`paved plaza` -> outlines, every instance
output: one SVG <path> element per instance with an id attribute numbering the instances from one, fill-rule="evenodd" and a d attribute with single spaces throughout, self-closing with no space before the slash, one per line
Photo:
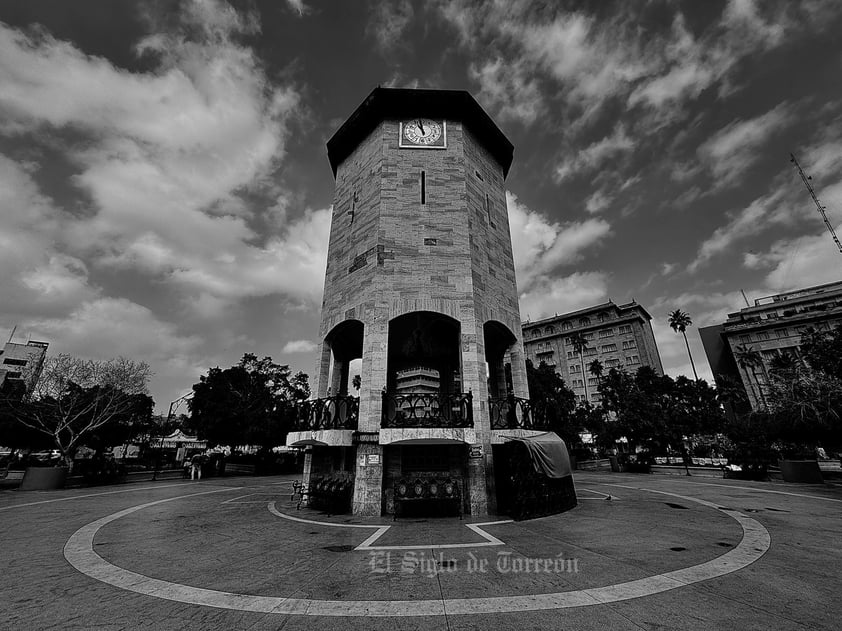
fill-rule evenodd
<path id="1" fill-rule="evenodd" d="M 235 478 L 154 483 L 36 493 L 0 492 L 1 629 L 23 629 L 674 629 L 838 629 L 842 615 L 840 591 L 842 487 L 580 472 L 575 476 L 580 505 L 569 513 L 523 522 L 494 519 L 360 519 L 300 509 L 290 499 L 292 477 Z"/>

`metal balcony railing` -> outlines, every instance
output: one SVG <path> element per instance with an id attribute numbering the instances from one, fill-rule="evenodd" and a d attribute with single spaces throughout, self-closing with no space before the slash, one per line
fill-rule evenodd
<path id="1" fill-rule="evenodd" d="M 350 396 L 332 396 L 323 398 L 304 401 L 297 404 L 296 409 L 296 416 L 293 431 L 308 431 L 337 429 L 354 430 L 358 429 L 359 403 L 359 398 Z"/>
<path id="2" fill-rule="evenodd" d="M 520 429 L 546 431 L 550 429 L 545 412 L 542 408 L 533 406 L 530 400 L 511 395 L 501 398 L 489 399 L 489 410 L 491 429 Z"/>
<path id="3" fill-rule="evenodd" d="M 381 427 L 386 428 L 462 428 L 473 427 L 472 392 L 446 395 L 435 393 L 390 393 L 383 391 L 382 396 L 382 404 Z"/>

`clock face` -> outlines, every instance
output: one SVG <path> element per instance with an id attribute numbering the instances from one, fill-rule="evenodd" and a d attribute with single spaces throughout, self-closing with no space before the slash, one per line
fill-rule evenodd
<path id="1" fill-rule="evenodd" d="M 423 146 L 430 146 L 437 145 L 442 138 L 443 130 L 443 123 L 432 120 L 423 118 L 409 120 L 402 125 L 402 145 Z"/>

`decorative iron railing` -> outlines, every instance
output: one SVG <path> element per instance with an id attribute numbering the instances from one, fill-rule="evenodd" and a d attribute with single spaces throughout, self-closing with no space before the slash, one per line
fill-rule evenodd
<path id="1" fill-rule="evenodd" d="M 545 408 L 538 406 L 533 406 L 530 400 L 510 395 L 503 398 L 489 399 L 489 410 L 491 429 L 521 429 L 546 431 L 550 429 Z"/>
<path id="2" fill-rule="evenodd" d="M 438 393 L 388 393 L 384 391 L 382 395 L 382 405 L 381 426 L 385 428 L 396 428 L 439 427 L 460 428 L 473 427 L 472 392 L 446 395 Z"/>
<path id="3" fill-rule="evenodd" d="M 350 396 L 333 396 L 323 398 L 304 401 L 297 404 L 296 409 L 296 416 L 293 431 L 308 431 L 338 429 L 347 429 L 356 430 L 358 426 L 359 406 L 359 398 Z"/>

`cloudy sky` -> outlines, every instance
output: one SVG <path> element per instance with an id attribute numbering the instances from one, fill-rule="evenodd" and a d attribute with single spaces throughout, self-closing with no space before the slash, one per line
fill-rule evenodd
<path id="1" fill-rule="evenodd" d="M 603 302 L 635 299 L 649 309 L 665 368 L 670 375 L 691 374 L 683 342 L 666 324 L 666 313 L 679 306 L 692 316 L 691 345 L 703 376 L 711 375 L 694 327 L 717 323 L 749 299 L 842 278 L 842 260 L 788 157 L 792 150 L 808 171 L 835 227 L 842 222 L 842 8 L 836 0 L 585 2 L 390 2 L 287 0 L 165 2 L 8 0 L 0 4 L 0 330 L 5 338 L 17 325 L 16 341 L 49 340 L 51 351 L 101 358 L 123 355 L 148 361 L 156 374 L 151 389 L 161 411 L 211 366 L 229 366 L 249 351 L 312 373 L 333 185 L 324 143 L 375 86 L 469 89 L 515 145 L 515 159 L 507 184 L 522 316 L 534 319 Z"/>

